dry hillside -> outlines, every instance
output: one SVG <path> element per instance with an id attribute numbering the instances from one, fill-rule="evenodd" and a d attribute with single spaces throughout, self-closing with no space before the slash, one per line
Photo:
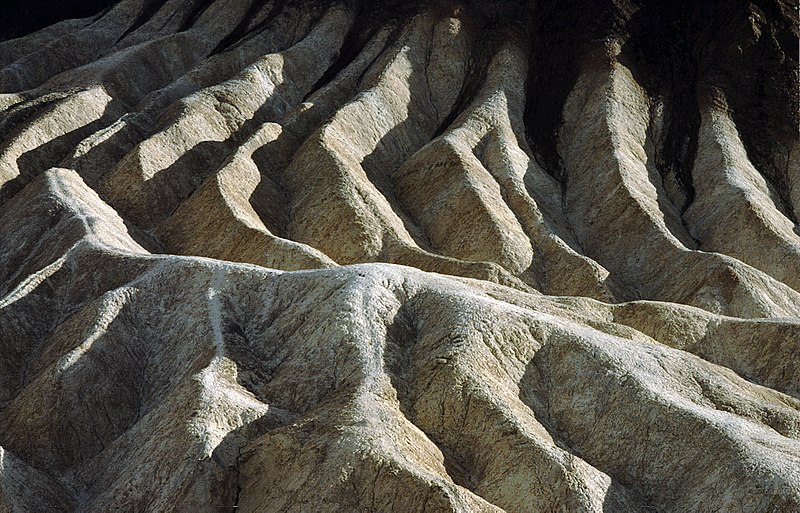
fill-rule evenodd
<path id="1" fill-rule="evenodd" d="M 798 7 L 793 0 L 507 0 L 503 1 L 237 0 L 133 0 L 78 2 L 14 1 L 0 22 L 0 512 L 102 511 L 703 512 L 793 513 L 800 510 L 800 139 L 798 132 Z"/>

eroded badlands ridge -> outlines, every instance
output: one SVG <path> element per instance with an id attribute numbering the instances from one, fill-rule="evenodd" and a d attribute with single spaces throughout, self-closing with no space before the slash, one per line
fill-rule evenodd
<path id="1" fill-rule="evenodd" d="M 800 511 L 800 175 L 796 5 L 779 2 L 500 2 L 489 4 L 446 2 L 165 1 L 123 0 L 90 18 L 65 21 L 0 44 L 0 509 L 12 511 L 354 511 Z"/>

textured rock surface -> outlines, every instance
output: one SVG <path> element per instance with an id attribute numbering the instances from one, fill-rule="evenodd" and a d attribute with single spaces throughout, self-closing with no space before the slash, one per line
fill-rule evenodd
<path id="1" fill-rule="evenodd" d="M 671 3 L 642 0 L 466 3 L 213 0 L 122 0 L 87 18 L 62 21 L 27 34 L 21 23 L 0 48 L 0 511 L 581 511 L 800 511 L 800 161 L 796 6 L 782 1 Z"/>

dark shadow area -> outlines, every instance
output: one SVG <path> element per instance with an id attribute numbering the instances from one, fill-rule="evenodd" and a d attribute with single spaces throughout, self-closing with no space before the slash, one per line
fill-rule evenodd
<path id="1" fill-rule="evenodd" d="M 0 11 L 0 42 L 24 36 L 43 28 L 64 20 L 89 17 L 98 14 L 116 4 L 120 0 L 5 0 Z"/>
<path id="2" fill-rule="evenodd" d="M 697 149 L 700 124 L 700 113 L 697 97 L 699 66 L 693 50 L 705 19 L 698 11 L 697 6 L 707 4 L 680 0 L 675 2 L 642 2 L 641 8 L 632 14 L 626 25 L 626 31 L 631 35 L 623 46 L 619 61 L 629 69 L 637 83 L 645 88 L 649 96 L 660 100 L 663 105 L 663 125 L 659 140 L 655 140 L 648 133 L 655 152 L 655 167 L 660 175 L 660 182 L 674 184 L 677 189 L 669 197 L 682 214 L 694 200 L 695 194 L 692 178 L 692 170 Z M 659 203 L 664 212 L 662 203 L 665 199 L 660 196 Z"/>
<path id="3" fill-rule="evenodd" d="M 695 195 L 692 174 L 697 148 L 700 123 L 700 102 L 714 101 L 731 114 L 750 160 L 769 184 L 771 198 L 777 209 L 796 224 L 798 219 L 791 206 L 787 165 L 781 159 L 800 135 L 800 111 L 796 108 L 800 90 L 800 84 L 796 81 L 798 33 L 796 9 L 779 0 L 762 0 L 758 2 L 713 0 L 706 2 L 679 1 L 665 2 L 651 0 L 639 2 L 640 8 L 629 17 L 624 29 L 629 35 L 619 60 L 628 67 L 650 96 L 663 102 L 663 131 L 659 140 L 654 141 L 655 163 L 664 183 L 676 184 L 681 193 L 669 195 L 682 214 L 692 203 Z"/>
<path id="4" fill-rule="evenodd" d="M 564 105 L 577 80 L 582 57 L 591 48 L 598 46 L 602 40 L 617 36 L 623 23 L 624 15 L 614 0 L 545 0 L 534 4 L 521 14 L 525 19 L 530 46 L 530 56 L 527 87 L 527 100 L 524 118 L 527 140 L 536 160 L 544 170 L 559 181 L 564 189 L 566 174 L 557 147 L 557 132 L 562 123 L 562 114 Z"/>
<path id="5" fill-rule="evenodd" d="M 726 23 L 722 30 L 705 33 L 697 48 L 703 67 L 703 79 L 723 92 L 732 117 L 751 162 L 769 184 L 774 206 L 796 225 L 800 214 L 792 209 L 788 172 L 788 150 L 800 137 L 800 83 L 797 79 L 800 26 L 798 19 L 797 3 L 778 0 L 767 0 L 728 2 L 717 0 L 704 14 L 706 19 L 720 19 Z"/>
<path id="6" fill-rule="evenodd" d="M 701 29 L 702 17 L 692 12 L 693 4 L 683 0 L 676 2 L 644 2 L 639 10 L 633 13 L 625 26 L 630 36 L 623 46 L 618 59 L 631 73 L 634 79 L 661 108 L 660 132 L 655 131 L 655 105 L 651 105 L 650 122 L 646 135 L 645 147 L 650 146 L 653 154 L 648 156 L 647 169 L 650 182 L 657 188 L 657 202 L 669 231 L 689 249 L 697 249 L 699 242 L 693 239 L 681 216 L 694 200 L 695 196 L 692 175 L 698 144 L 698 135 L 701 121 L 697 95 L 699 67 L 693 48 Z"/>

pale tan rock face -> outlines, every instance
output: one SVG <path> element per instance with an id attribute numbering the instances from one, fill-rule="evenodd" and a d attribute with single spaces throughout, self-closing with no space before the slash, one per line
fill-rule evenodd
<path id="1" fill-rule="evenodd" d="M 124 0 L 93 17 L 66 21 L 0 44 L 0 511 L 451 511 L 568 512 L 800 511 L 800 148 L 797 126 L 796 12 L 781 2 L 722 8 L 712 3 L 677 8 L 656 2 L 378 2 L 214 0 L 192 2 Z"/>

